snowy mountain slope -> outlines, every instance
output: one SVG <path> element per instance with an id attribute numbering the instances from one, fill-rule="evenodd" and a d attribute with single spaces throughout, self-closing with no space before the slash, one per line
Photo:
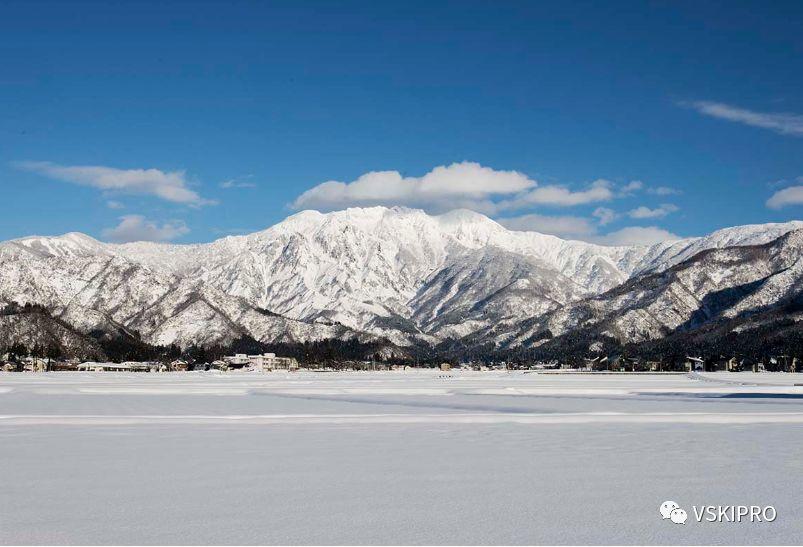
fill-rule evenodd
<path id="1" fill-rule="evenodd" d="M 227 343 L 242 336 L 250 336 L 262 342 L 290 342 L 352 337 L 358 334 L 338 325 L 311 324 L 264 313 L 240 298 L 223 293 L 211 286 L 163 271 L 157 271 L 114 252 L 113 247 L 94 242 L 96 246 L 87 245 L 86 240 L 69 235 L 62 238 L 34 238 L 0 244 L 0 302 L 35 303 L 45 306 L 55 317 L 60 317 L 83 332 L 101 331 L 112 332 L 121 328 L 153 345 L 179 345 Z"/>
<path id="2" fill-rule="evenodd" d="M 428 279 L 410 302 L 414 320 L 423 330 L 441 338 L 460 338 L 492 322 L 504 321 L 513 322 L 540 315 L 577 300 L 587 293 L 585 289 L 539 260 L 493 247 L 485 247 L 452 256 L 447 264 Z"/>
<path id="3" fill-rule="evenodd" d="M 635 275 L 664 270 L 705 249 L 764 243 L 803 224 L 799 222 L 729 228 L 707 236 L 643 247 L 607 247 L 531 232 L 510 231 L 483 215 L 462 209 L 434 217 L 413 209 L 376 207 L 324 213 L 303 211 L 264 231 L 248 235 L 223 238 L 208 244 L 180 245 L 145 243 L 109 245 L 77 233 L 53 238 L 34 237 L 0 243 L 0 301 L 38 302 L 83 331 L 126 328 L 153 344 L 225 342 L 244 334 L 266 341 L 299 341 L 352 336 L 361 331 L 403 345 L 463 336 L 501 325 L 508 326 L 547 314 L 567 313 L 567 305 L 619 286 Z"/>
<path id="4" fill-rule="evenodd" d="M 718 249 L 737 246 L 758 245 L 770 242 L 793 230 L 803 229 L 803 221 L 791 221 L 786 223 L 774 223 L 746 225 L 722 229 L 702 237 L 662 243 L 649 247 L 649 250 L 630 271 L 631 275 L 648 271 L 660 271 L 685 260 L 706 249 Z"/>
<path id="5" fill-rule="evenodd" d="M 540 258 L 560 251 L 552 248 L 565 242 L 551 236 L 511 232 L 484 216 L 466 210 L 430 217 L 420 210 L 375 208 L 353 209 L 325 215 L 315 212 L 300 213 L 263 232 L 220 240 L 206 246 L 187 247 L 140 244 L 121 246 L 116 250 L 134 260 L 203 282 L 276 313 L 304 320 L 325 319 L 401 341 L 412 336 L 425 340 L 432 339 L 427 325 L 419 324 L 417 307 L 424 298 L 437 298 L 437 274 L 444 268 L 457 268 L 465 257 L 495 249 L 530 265 L 519 270 L 532 270 L 529 293 L 537 301 L 566 302 L 589 293 L 588 288 L 569 282 L 570 288 L 560 287 L 546 280 L 564 277 L 553 264 Z M 626 279 L 607 258 L 592 257 L 576 260 L 594 274 L 594 285 L 610 286 Z M 514 308 L 520 318 L 529 313 L 539 313 L 547 308 L 527 302 L 512 289 L 495 296 L 495 308 L 509 317 Z M 479 294 L 483 275 L 489 287 L 496 283 L 496 268 L 485 260 L 485 270 L 470 274 Z M 544 291 L 549 286 L 561 295 L 537 294 L 536 288 Z M 190 252 L 196 259 L 173 258 Z M 510 294 L 511 300 L 505 305 L 503 294 Z"/>
<path id="6" fill-rule="evenodd" d="M 0 354 L 5 353 L 15 346 L 21 344 L 29 350 L 39 346 L 43 357 L 51 348 L 57 348 L 64 357 L 84 356 L 94 358 L 104 358 L 103 351 L 95 340 L 74 330 L 63 322 L 51 317 L 46 313 L 38 311 L 28 311 L 16 313 L 0 313 Z"/>
<path id="7" fill-rule="evenodd" d="M 621 284 L 635 273 L 669 266 L 702 249 L 765 242 L 803 223 L 745 227 L 722 230 L 707 237 L 663 243 L 648 247 L 607 247 L 531 232 L 511 232 L 485 216 L 463 209 L 434 217 L 415 209 L 375 207 L 364 209 L 351 209 L 325 214 L 303 211 L 264 231 L 244 236 L 225 238 L 207 245 L 184 246 L 148 244 L 130 244 L 117 247 L 115 251 L 160 270 L 167 270 L 209 284 L 229 294 L 242 297 L 250 303 L 295 319 L 311 320 L 323 318 L 357 329 L 403 338 L 427 328 L 416 308 L 425 285 L 442 269 L 453 266 L 474 249 L 496 248 L 535 262 L 541 277 L 571 279 L 573 298 L 597 294 Z M 506 306 L 510 311 L 522 305 L 515 296 Z M 486 268 L 486 275 L 494 277 L 495 268 Z M 545 294 L 538 299 L 562 301 Z M 438 294 L 429 289 L 430 299 Z M 498 295 L 499 307 L 506 307 Z M 529 311 L 540 313 L 538 306 Z"/>
<path id="8" fill-rule="evenodd" d="M 518 325 L 501 325 L 484 332 L 486 339 L 507 346 L 527 345 L 546 334 L 557 337 L 582 331 L 590 339 L 604 335 L 625 343 L 655 340 L 676 332 L 692 330 L 712 322 L 737 318 L 772 310 L 799 299 L 803 293 L 803 230 L 795 230 L 763 245 L 726 247 L 705 250 L 678 264 L 658 272 L 641 274 L 604 294 L 588 298 Z"/>

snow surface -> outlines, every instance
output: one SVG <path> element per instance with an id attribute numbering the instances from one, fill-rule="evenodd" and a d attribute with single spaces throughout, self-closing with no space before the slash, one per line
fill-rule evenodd
<path id="1" fill-rule="evenodd" d="M 798 543 L 802 534 L 799 454 L 803 453 L 803 386 L 802 374 L 544 374 L 513 372 L 409 372 L 224 374 L 218 373 L 139 374 L 89 373 L 0 374 L 0 543 L 334 544 L 509 543 L 739 544 Z M 691 518 L 684 527 L 659 519 L 658 506 L 669 498 L 691 512 L 691 504 L 774 504 L 779 516 L 774 523 L 700 524 Z"/>

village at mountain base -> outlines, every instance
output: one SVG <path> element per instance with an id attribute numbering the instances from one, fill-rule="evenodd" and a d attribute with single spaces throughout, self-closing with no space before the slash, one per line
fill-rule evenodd
<path id="1" fill-rule="evenodd" d="M 689 356 L 684 360 L 668 362 L 627 357 L 619 355 L 588 358 L 579 363 L 541 362 L 527 364 L 508 362 L 476 362 L 409 364 L 390 363 L 376 360 L 349 360 L 321 363 L 300 363 L 296 358 L 278 356 L 274 353 L 264 353 L 253 355 L 239 353 L 210 362 L 194 362 L 190 360 L 102 362 L 74 359 L 58 360 L 45 357 L 26 356 L 18 357 L 7 354 L 0 356 L 0 372 L 149 372 L 226 371 L 262 372 L 311 370 L 315 371 L 362 370 L 382 371 L 438 368 L 442 371 L 459 370 L 483 371 L 492 370 L 522 370 L 568 372 L 620 373 L 655 373 L 734 372 L 803 372 L 803 361 L 792 355 L 776 355 L 759 360 L 739 359 L 735 357 L 705 358 Z"/>

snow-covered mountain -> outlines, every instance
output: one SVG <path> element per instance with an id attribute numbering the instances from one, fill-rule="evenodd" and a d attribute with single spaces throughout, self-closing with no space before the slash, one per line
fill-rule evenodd
<path id="1" fill-rule="evenodd" d="M 0 302 L 32 303 L 45 306 L 53 316 L 63 320 L 82 332 L 113 332 L 121 330 L 152 345 L 179 345 L 227 343 L 246 335 L 264 342 L 290 342 L 356 337 L 356 333 L 343 326 L 299 321 L 275 315 L 250 304 L 241 298 L 227 294 L 202 281 L 173 273 L 167 268 L 158 269 L 131 259 L 114 246 L 103 244 L 81 234 L 68 234 L 57 238 L 28 238 L 0 244 Z"/>
<path id="2" fill-rule="evenodd" d="M 367 340 L 379 336 L 399 345 L 439 341 L 487 331 L 489 326 L 511 325 L 556 313 L 576 302 L 604 293 L 639 275 L 666 270 L 704 250 L 766 243 L 803 226 L 803 222 L 746 226 L 721 230 L 708 236 L 641 247 L 607 247 L 531 232 L 513 232 L 482 215 L 462 209 L 434 217 L 413 209 L 376 207 L 325 213 L 303 211 L 262 232 L 194 245 L 139 243 L 116 245 L 102 243 L 82 234 L 18 239 L 0 244 L 0 302 L 39 303 L 83 332 L 113 328 L 127 329 L 151 344 L 225 343 L 245 334 L 261 341 L 297 341 L 358 337 Z"/>
<path id="3" fill-rule="evenodd" d="M 614 339 L 621 343 L 638 343 L 654 341 L 673 334 L 688 332 L 716 323 L 727 323 L 754 317 L 764 318 L 767 313 L 788 310 L 783 318 L 797 322 L 803 320 L 799 313 L 803 298 L 803 230 L 795 230 L 765 244 L 706 249 L 671 267 L 637 275 L 621 285 L 602 294 L 584 299 L 521 323 L 492 325 L 477 338 L 504 346 L 527 346 L 543 344 L 564 345 L 578 343 L 591 344 L 604 338 Z M 741 324 L 741 329 L 750 328 L 748 324 Z"/>
<path id="4" fill-rule="evenodd" d="M 104 358 L 103 350 L 95 339 L 79 332 L 64 321 L 53 318 L 44 310 L 35 308 L 10 310 L 5 307 L 0 312 L 0 351 L 13 351 L 15 346 L 22 345 L 28 349 L 39 349 L 39 356 L 50 356 L 53 348 L 57 348 L 62 355 L 70 357 L 79 355 L 91 359 Z"/>

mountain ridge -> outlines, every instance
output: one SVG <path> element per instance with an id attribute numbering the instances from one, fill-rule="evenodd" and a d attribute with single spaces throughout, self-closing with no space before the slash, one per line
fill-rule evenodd
<path id="1" fill-rule="evenodd" d="M 260 341 L 312 341 L 333 338 L 384 339 L 396 346 L 438 343 L 446 339 L 458 339 L 488 330 L 489 325 L 511 325 L 555 313 L 585 299 L 600 295 L 640 275 L 667 270 L 702 251 L 766 243 L 803 226 L 803 222 L 743 226 L 721 229 L 707 236 L 670 241 L 646 246 L 604 246 L 532 232 L 510 231 L 482 214 L 463 209 L 433 216 L 416 209 L 375 207 L 330 212 L 302 211 L 263 231 L 196 244 L 137 243 L 109 244 L 76 232 L 54 237 L 30 236 L 0 243 L 0 302 L 39 303 L 84 331 L 113 324 L 139 332 L 147 343 L 180 345 L 224 343 L 244 334 Z"/>
<path id="2" fill-rule="evenodd" d="M 536 339 L 538 345 L 562 346 L 568 339 L 572 345 L 582 339 L 589 346 L 606 338 L 625 344 L 651 342 L 717 324 L 748 322 L 750 317 L 781 310 L 803 299 L 803 230 L 797 229 L 766 243 L 704 250 L 665 270 L 643 273 L 604 293 L 580 300 L 553 312 L 520 324 L 484 333 L 485 339 L 492 339 L 504 346 L 517 346 Z"/>

